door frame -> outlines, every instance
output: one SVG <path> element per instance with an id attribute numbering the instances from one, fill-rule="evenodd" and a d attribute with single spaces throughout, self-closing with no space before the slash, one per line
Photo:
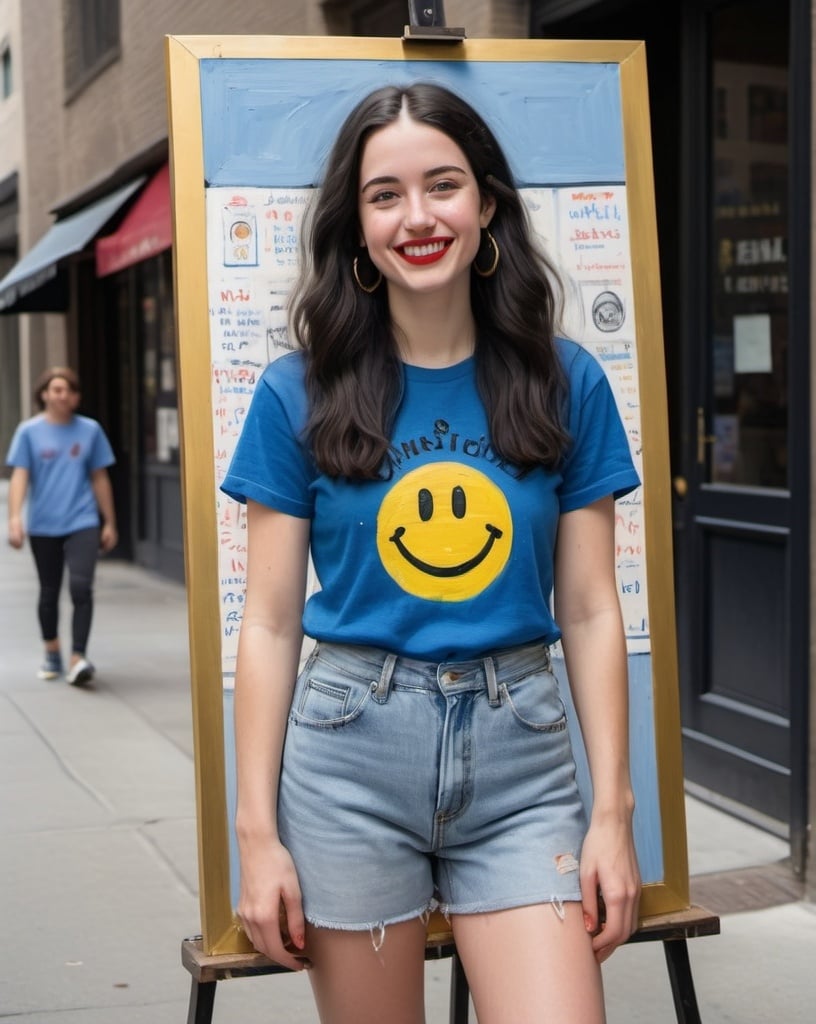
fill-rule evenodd
<path id="1" fill-rule="evenodd" d="M 810 584 L 810 344 L 811 38 L 811 0 L 789 0 L 790 34 L 789 65 L 789 169 L 788 260 L 789 290 L 789 417 L 788 448 L 791 488 L 788 580 L 790 617 L 789 626 L 791 789 L 787 814 L 792 866 L 796 874 L 804 875 L 807 846 L 808 796 Z M 697 426 L 694 413 L 706 371 L 694 340 L 708 335 L 711 282 L 708 228 L 710 161 L 707 105 L 709 90 L 706 24 L 707 14 L 724 4 L 719 0 L 694 0 L 683 5 L 683 114 L 681 124 L 681 162 L 687 173 L 681 175 L 680 328 L 683 349 L 682 396 L 674 429 L 681 433 L 674 450 L 682 454 L 680 472 L 689 482 L 690 493 L 701 483 L 696 456 Z M 675 539 L 686 556 L 677 559 L 678 633 L 682 692 L 691 692 L 700 651 L 695 651 L 695 630 L 684 611 L 694 605 L 690 599 L 696 585 L 695 559 L 682 540 L 690 531 L 694 508 L 675 497 Z M 736 806 L 723 799 L 731 812 L 754 821 L 750 807 Z M 706 796 L 717 803 L 716 793 L 707 791 Z"/>

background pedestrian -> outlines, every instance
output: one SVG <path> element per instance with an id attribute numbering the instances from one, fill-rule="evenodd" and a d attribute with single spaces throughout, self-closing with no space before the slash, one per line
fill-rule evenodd
<path id="1" fill-rule="evenodd" d="M 58 678 L 64 673 L 59 634 L 59 601 L 65 565 L 69 575 L 69 590 L 73 607 L 70 656 L 65 679 L 75 685 L 89 681 L 96 671 L 86 656 L 93 612 L 93 583 L 98 554 L 114 549 L 118 539 L 112 489 L 108 469 L 115 461 L 109 440 L 98 422 L 76 412 L 80 399 L 80 383 L 77 374 L 69 367 L 53 367 L 42 374 L 35 385 L 35 400 L 41 411 L 16 427 L 5 462 L 12 468 L 8 501 L 8 536 L 11 547 L 22 548 L 27 533 L 22 511 L 27 498 L 27 532 L 39 579 L 38 615 L 45 655 L 37 677 L 48 680 Z"/>

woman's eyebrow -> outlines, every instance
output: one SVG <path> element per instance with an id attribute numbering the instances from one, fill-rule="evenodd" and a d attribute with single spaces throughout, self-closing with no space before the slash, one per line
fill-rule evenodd
<path id="1" fill-rule="evenodd" d="M 465 169 L 460 167 L 457 165 L 444 165 L 430 169 L 424 173 L 424 177 L 428 178 L 442 174 L 454 172 L 464 174 L 466 173 Z"/>
<path id="2" fill-rule="evenodd" d="M 362 186 L 361 192 L 365 192 L 369 188 L 385 184 L 393 184 L 398 182 L 399 178 L 395 176 L 380 176 L 371 179 Z"/>
<path id="3" fill-rule="evenodd" d="M 456 173 L 465 174 L 465 170 L 457 165 L 443 165 L 441 166 L 429 169 L 422 174 L 425 179 L 431 178 L 442 174 L 454 172 Z M 399 177 L 394 175 L 383 175 L 371 179 L 364 184 L 361 189 L 363 193 L 369 188 L 386 184 L 394 184 L 399 182 Z"/>

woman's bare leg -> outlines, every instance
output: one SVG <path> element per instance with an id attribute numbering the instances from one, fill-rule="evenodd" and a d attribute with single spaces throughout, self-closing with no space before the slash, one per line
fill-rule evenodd
<path id="1" fill-rule="evenodd" d="M 571 902 L 560 905 L 544 904 L 488 913 L 455 916 L 452 922 L 457 951 L 465 969 L 479 1024 L 605 1024 L 601 971 L 592 951 L 590 936 L 585 930 L 581 903 Z"/>
<path id="2" fill-rule="evenodd" d="M 426 928 L 423 920 L 417 919 L 386 927 L 383 942 L 377 951 L 371 933 L 308 927 L 307 932 L 307 950 L 313 966 L 309 974 L 322 1024 L 424 1024 L 424 959 Z"/>

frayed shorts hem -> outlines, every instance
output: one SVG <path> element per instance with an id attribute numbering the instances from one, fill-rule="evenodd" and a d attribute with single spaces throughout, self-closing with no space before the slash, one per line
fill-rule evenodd
<path id="1" fill-rule="evenodd" d="M 437 908 L 436 900 L 431 900 L 419 908 L 397 915 L 382 918 L 375 921 L 363 922 L 339 922 L 326 919 L 307 913 L 305 915 L 307 921 L 313 926 L 332 930 L 370 932 L 419 918 L 426 923 L 431 912 Z"/>
<path id="2" fill-rule="evenodd" d="M 581 893 L 576 894 L 558 895 L 549 894 L 538 897 L 533 896 L 515 897 L 489 902 L 483 901 L 460 904 L 448 903 L 438 903 L 438 909 L 448 920 L 451 916 L 460 915 L 471 915 L 495 912 L 527 906 L 551 904 L 558 907 L 566 903 L 581 902 L 582 898 Z"/>

